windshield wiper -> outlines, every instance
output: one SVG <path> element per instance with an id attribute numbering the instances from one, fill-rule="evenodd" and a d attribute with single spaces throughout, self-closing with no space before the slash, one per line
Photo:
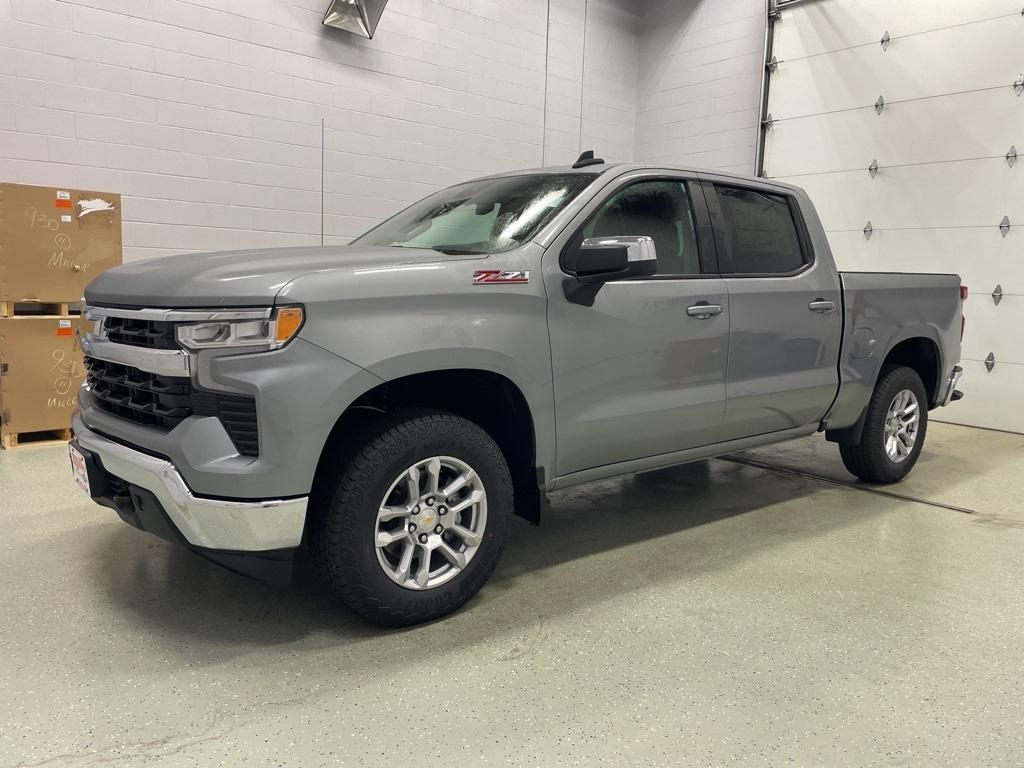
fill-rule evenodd
<path id="1" fill-rule="evenodd" d="M 449 255 L 486 255 L 487 252 L 461 248 L 454 246 L 436 245 L 438 246 L 414 245 L 391 243 L 388 247 L 411 249 L 428 249 Z"/>
<path id="2" fill-rule="evenodd" d="M 431 249 L 447 255 L 485 255 L 484 252 L 475 250 L 439 245 L 441 246 L 431 246 Z"/>
<path id="3" fill-rule="evenodd" d="M 437 246 L 416 245 L 412 245 L 393 243 L 387 247 L 393 247 L 411 249 L 428 249 L 449 255 L 486 255 L 486 252 L 461 248 L 455 246 L 435 245 Z"/>

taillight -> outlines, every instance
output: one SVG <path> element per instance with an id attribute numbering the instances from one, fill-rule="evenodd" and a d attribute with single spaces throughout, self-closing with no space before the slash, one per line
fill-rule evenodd
<path id="1" fill-rule="evenodd" d="M 960 297 L 962 302 L 968 298 L 968 286 L 961 284 L 960 287 Z M 963 340 L 965 324 L 965 317 L 962 313 L 961 320 L 961 332 L 960 337 L 961 341 Z"/>

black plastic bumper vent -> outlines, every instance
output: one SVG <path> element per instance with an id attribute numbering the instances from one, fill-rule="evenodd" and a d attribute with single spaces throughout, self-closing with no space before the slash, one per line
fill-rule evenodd
<path id="1" fill-rule="evenodd" d="M 90 390 L 98 407 L 111 414 L 127 420 L 168 430 L 172 429 L 190 416 L 213 416 L 221 421 L 240 454 L 254 456 L 259 454 L 258 428 L 255 398 L 230 395 L 198 389 L 186 378 L 161 376 L 120 364 L 87 357 L 85 362 Z"/>

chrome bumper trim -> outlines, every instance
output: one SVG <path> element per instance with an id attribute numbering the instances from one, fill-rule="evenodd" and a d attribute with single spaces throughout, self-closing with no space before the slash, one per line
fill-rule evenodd
<path id="1" fill-rule="evenodd" d="M 106 361 L 134 367 L 147 372 L 164 376 L 179 377 L 189 377 L 191 372 L 190 356 L 185 350 L 174 350 L 152 349 L 114 343 L 91 334 L 84 334 L 81 339 L 82 348 L 85 355 Z"/>
<path id="2" fill-rule="evenodd" d="M 305 520 L 308 497 L 273 500 L 234 501 L 204 498 L 193 495 L 179 473 L 169 461 L 149 455 L 112 441 L 88 429 L 76 414 L 72 425 L 76 440 L 87 450 L 97 455 L 106 471 L 129 483 L 146 489 L 155 495 L 175 526 L 191 545 L 204 548 L 239 551 L 259 551 L 296 548 L 300 543 Z"/>
<path id="3" fill-rule="evenodd" d="M 941 405 L 946 406 L 951 402 L 956 387 L 962 375 L 963 371 L 962 367 L 956 364 L 948 376 L 946 391 L 944 399 Z"/>

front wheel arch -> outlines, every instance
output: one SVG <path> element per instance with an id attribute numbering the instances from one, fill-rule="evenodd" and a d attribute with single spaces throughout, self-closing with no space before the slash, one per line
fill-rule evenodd
<path id="1" fill-rule="evenodd" d="M 445 369 L 417 373 L 385 381 L 367 390 L 348 406 L 337 419 L 322 450 L 313 484 L 314 494 L 321 484 L 325 458 L 337 459 L 336 453 L 345 450 L 346 437 L 358 432 L 370 422 L 398 409 L 427 408 L 460 416 L 478 425 L 495 440 L 505 457 L 512 475 L 515 494 L 515 514 L 534 524 L 539 524 L 545 500 L 545 471 L 538 467 L 538 440 L 533 411 L 521 388 L 505 375 L 484 369 Z"/>
<path id="2" fill-rule="evenodd" d="M 308 528 L 309 545 L 314 565 L 326 584 L 347 605 L 372 622 L 388 626 L 402 626 L 435 619 L 459 608 L 483 586 L 496 566 L 508 534 L 513 502 L 512 482 L 505 459 L 497 444 L 477 425 L 459 416 L 430 409 L 398 409 L 365 423 L 361 431 L 347 437 L 345 449 L 328 456 Z M 385 524 L 392 539 L 383 539 L 383 545 L 403 544 L 401 568 L 412 568 L 412 560 L 405 561 L 405 550 L 417 548 L 427 553 L 426 574 L 432 573 L 431 559 L 444 570 L 444 559 L 432 547 L 444 547 L 443 538 L 454 532 L 458 542 L 459 530 L 434 532 L 433 527 L 441 522 L 441 511 L 436 505 L 425 529 L 416 499 L 434 499 L 443 504 L 446 499 L 437 496 L 438 482 L 407 498 L 390 500 L 389 493 L 408 468 L 440 454 L 458 458 L 476 473 L 486 494 L 486 527 L 479 530 L 478 552 L 461 564 L 457 573 L 433 586 L 425 581 L 422 589 L 411 589 L 406 578 L 398 579 L 388 570 L 399 563 L 383 562 L 380 554 L 382 513 L 400 512 L 402 525 Z M 421 535 L 431 541 L 416 544 Z M 404 523 L 418 523 L 408 531 Z M 462 538 L 467 547 L 473 542 Z"/>

